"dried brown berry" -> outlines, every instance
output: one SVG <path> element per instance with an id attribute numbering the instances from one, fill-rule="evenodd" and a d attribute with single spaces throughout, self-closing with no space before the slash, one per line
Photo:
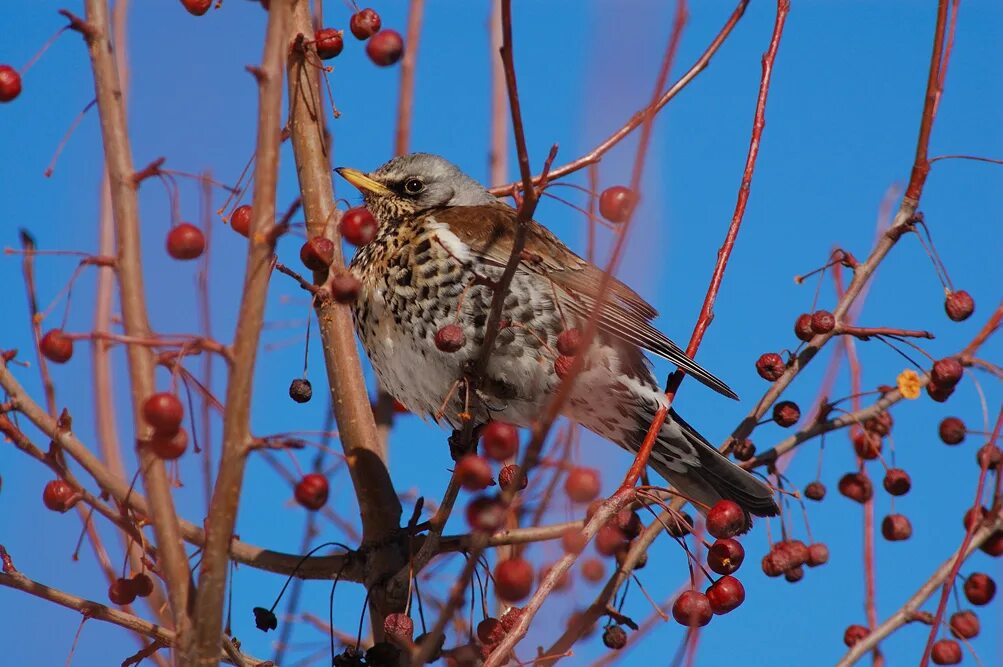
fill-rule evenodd
<path id="1" fill-rule="evenodd" d="M 945 311 L 950 319 L 957 322 L 965 320 L 973 314 L 975 306 L 973 299 L 967 291 L 960 290 L 947 295 L 945 302 Z"/>
<path id="2" fill-rule="evenodd" d="M 337 56 L 342 52 L 344 44 L 343 37 L 343 31 L 330 28 L 323 28 L 316 31 L 314 37 L 315 46 L 319 57 L 325 60 L 333 58 Z"/>
<path id="3" fill-rule="evenodd" d="M 986 443 L 977 450 L 976 461 L 980 468 L 984 467 L 990 470 L 996 469 L 1003 461 L 1003 451 L 997 446 L 991 443 Z"/>
<path id="4" fill-rule="evenodd" d="M 781 401 L 774 405 L 773 410 L 773 419 L 780 427 L 790 427 L 797 423 L 801 415 L 800 410 L 796 403 L 789 401 Z"/>
<path id="5" fill-rule="evenodd" d="M 477 636 L 481 643 L 487 645 L 491 645 L 499 642 L 503 639 L 505 635 L 500 622 L 497 618 L 487 617 L 478 624 L 476 630 Z"/>
<path id="6" fill-rule="evenodd" d="M 858 430 L 852 434 L 853 447 L 856 453 L 861 459 L 868 460 L 876 459 L 880 455 L 882 447 L 882 442 L 881 437 L 874 433 L 864 430 Z"/>
<path id="7" fill-rule="evenodd" d="M 903 541 L 909 539 L 912 534 L 912 528 L 911 523 L 907 517 L 901 514 L 890 514 L 883 518 L 881 529 L 882 534 L 886 540 L 893 541 Z"/>
<path id="8" fill-rule="evenodd" d="M 467 341 L 463 330 L 458 324 L 448 324 L 439 329 L 435 334 L 434 339 L 435 346 L 441 351 L 449 353 L 454 353 L 463 347 Z"/>
<path id="9" fill-rule="evenodd" d="M 154 587 L 153 579 L 148 575 L 144 573 L 136 573 L 131 579 L 132 588 L 137 597 L 147 597 L 152 594 Z"/>
<path id="10" fill-rule="evenodd" d="M 815 336 L 812 326 L 812 318 L 811 314 L 804 313 L 799 315 L 795 322 L 794 329 L 795 336 L 800 340 L 806 342 L 810 341 Z"/>
<path id="11" fill-rule="evenodd" d="M 629 541 L 639 536 L 644 527 L 639 515 L 634 511 L 625 508 L 619 511 L 614 518 L 615 524 L 624 534 Z"/>
<path id="12" fill-rule="evenodd" d="M 954 417 L 947 417 L 941 421 L 938 431 L 940 438 L 945 444 L 952 445 L 957 445 L 964 441 L 966 434 L 966 426 L 960 418 Z"/>
<path id="13" fill-rule="evenodd" d="M 613 223 L 622 223 L 628 220 L 637 201 L 636 196 L 631 189 L 624 186 L 611 186 L 602 192 L 599 199 L 599 208 L 601 216 Z"/>
<path id="14" fill-rule="evenodd" d="M 321 236 L 317 236 L 304 243 L 300 251 L 300 258 L 303 264 L 312 271 L 319 272 L 323 272 L 327 271 L 333 261 L 335 248 L 333 243 L 330 239 Z"/>
<path id="15" fill-rule="evenodd" d="M 500 421 L 490 421 L 483 429 L 481 433 L 481 445 L 486 456 L 496 461 L 504 461 L 514 457 L 518 450 L 519 440 L 518 431 L 514 425 Z"/>
<path id="16" fill-rule="evenodd" d="M 526 488 L 528 483 L 526 476 L 522 474 L 520 467 L 516 464 L 510 464 L 503 467 L 499 473 L 498 477 L 498 481 L 501 488 L 506 491 L 513 487 L 516 490 L 521 490 Z"/>
<path id="17" fill-rule="evenodd" d="M 802 566 L 797 566 L 784 571 L 784 576 L 786 580 L 791 583 L 795 583 L 803 579 L 804 574 L 804 570 Z"/>
<path id="18" fill-rule="evenodd" d="M 955 387 L 941 387 L 931 380 L 926 385 L 926 390 L 930 398 L 936 402 L 942 403 L 947 401 L 950 396 L 954 393 Z"/>
<path id="19" fill-rule="evenodd" d="M 288 392 L 291 399 L 298 403 L 305 403 L 310 401 L 312 397 L 312 384 L 305 378 L 297 378 L 291 381 Z"/>
<path id="20" fill-rule="evenodd" d="M 962 365 L 958 359 L 953 357 L 949 357 L 935 361 L 931 373 L 931 380 L 940 388 L 946 389 L 954 387 L 962 378 L 964 370 Z"/>
<path id="21" fill-rule="evenodd" d="M 297 502 L 302 506 L 309 510 L 315 511 L 320 509 L 327 501 L 329 493 L 329 487 L 328 480 L 322 474 L 316 473 L 307 473 L 296 485 L 294 491 L 294 495 Z"/>
<path id="22" fill-rule="evenodd" d="M 825 334 L 831 332 L 835 327 L 835 317 L 831 312 L 824 310 L 819 310 L 812 314 L 810 323 L 811 329 L 815 334 Z"/>
<path id="23" fill-rule="evenodd" d="M 605 628 L 602 638 L 603 644 L 608 648 L 615 650 L 620 650 L 627 644 L 627 636 L 625 631 L 618 625 L 612 625 Z"/>
<path id="24" fill-rule="evenodd" d="M 713 615 L 711 605 L 706 595 L 694 590 L 684 591 L 673 603 L 672 612 L 674 618 L 680 625 L 692 627 L 702 627 L 709 623 Z"/>
<path id="25" fill-rule="evenodd" d="M 959 664 L 962 659 L 962 651 L 960 645 L 956 641 L 949 639 L 941 639 L 934 643 L 930 654 L 933 664 L 938 665 L 952 665 Z"/>
<path id="26" fill-rule="evenodd" d="M 527 597 L 531 591 L 533 582 L 533 569 L 531 564 L 523 558 L 516 557 L 504 560 L 497 564 L 494 570 L 494 575 L 496 595 L 503 601 L 511 603 L 517 602 Z"/>
<path id="27" fill-rule="evenodd" d="M 772 353 L 766 353 L 760 356 L 756 363 L 756 369 L 758 374 L 764 379 L 771 382 L 775 381 L 783 375 L 786 367 L 780 354 Z"/>
<path id="28" fill-rule="evenodd" d="M 840 493 L 846 497 L 859 503 L 865 503 L 873 497 L 873 485 L 865 473 L 848 473 L 839 480 L 838 488 Z"/>
<path id="29" fill-rule="evenodd" d="M 883 437 L 888 435 L 891 432 L 893 424 L 893 419 L 890 413 L 886 412 L 881 412 L 876 415 L 865 420 L 864 425 L 864 429 L 870 432 Z"/>
<path id="30" fill-rule="evenodd" d="M 349 26 L 352 33 L 358 40 L 365 40 L 380 31 L 382 23 L 381 18 L 377 12 L 371 8 L 365 8 L 356 12 L 351 16 Z"/>
<path id="31" fill-rule="evenodd" d="M 386 616 L 384 620 L 384 631 L 388 638 L 404 644 L 408 644 L 412 641 L 414 629 L 414 624 L 411 618 L 407 614 L 401 613 L 391 613 Z"/>
<path id="32" fill-rule="evenodd" d="M 169 255 L 173 258 L 179 260 L 191 260 L 200 257 L 204 252 L 206 245 L 205 237 L 202 231 L 194 225 L 184 222 L 175 226 L 169 231 L 166 241 L 166 248 Z"/>
<path id="33" fill-rule="evenodd" d="M 740 461 L 749 461 L 755 456 L 756 448 L 752 441 L 747 439 L 743 439 L 735 443 L 733 450 L 734 458 Z"/>
<path id="34" fill-rule="evenodd" d="M 117 578 L 110 586 L 108 592 L 109 600 L 114 604 L 122 606 L 130 604 L 135 600 L 136 594 L 131 580 L 126 578 Z"/>
<path id="35" fill-rule="evenodd" d="M 403 40 L 400 34 L 393 30 L 386 30 L 378 33 L 371 38 L 366 45 L 366 53 L 374 64 L 383 67 L 391 66 L 400 60 L 404 50 Z"/>
<path id="36" fill-rule="evenodd" d="M 804 492 L 805 497 L 815 501 L 820 501 L 825 497 L 826 491 L 825 485 L 819 481 L 814 481 L 806 485 Z"/>
<path id="37" fill-rule="evenodd" d="M 883 482 L 883 486 L 888 493 L 894 496 L 901 496 L 906 494 L 911 488 L 911 479 L 907 472 L 898 468 L 889 468 L 886 472 Z"/>
<path id="38" fill-rule="evenodd" d="M 809 557 L 806 563 L 809 567 L 816 567 L 827 563 L 829 559 L 829 551 L 827 546 L 823 543 L 814 543 L 808 546 L 809 552 Z"/>
<path id="39" fill-rule="evenodd" d="M 672 537 L 680 538 L 690 534 L 691 528 L 694 524 L 692 517 L 687 512 L 679 512 L 678 515 L 671 515 L 667 521 L 667 531 Z"/>

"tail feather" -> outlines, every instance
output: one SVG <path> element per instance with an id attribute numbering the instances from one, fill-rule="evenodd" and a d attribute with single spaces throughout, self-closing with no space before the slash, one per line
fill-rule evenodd
<path id="1" fill-rule="evenodd" d="M 697 452 L 699 466 L 691 466 L 684 475 L 673 471 L 653 458 L 652 467 L 675 486 L 680 492 L 693 500 L 702 513 L 721 499 L 736 501 L 746 512 L 756 516 L 775 516 L 779 511 L 770 488 L 750 473 L 736 465 L 724 456 L 672 410 L 669 416 L 679 427 L 688 444 Z M 660 438 L 655 445 L 656 451 L 661 450 L 668 452 L 674 449 L 670 443 Z"/>

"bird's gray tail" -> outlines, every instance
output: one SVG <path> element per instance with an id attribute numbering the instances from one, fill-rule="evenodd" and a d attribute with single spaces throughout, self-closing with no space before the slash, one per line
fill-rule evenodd
<path id="1" fill-rule="evenodd" d="M 699 466 L 689 466 L 685 473 L 676 472 L 660 461 L 678 458 L 674 453 L 678 449 L 667 439 L 665 429 L 655 444 L 650 462 L 651 467 L 674 486 L 682 494 L 692 500 L 695 507 L 703 514 L 719 500 L 725 499 L 734 501 L 748 513 L 757 516 L 773 516 L 779 513 L 772 491 L 764 482 L 729 460 L 672 410 L 669 416 L 678 426 L 687 443 L 697 452 Z"/>

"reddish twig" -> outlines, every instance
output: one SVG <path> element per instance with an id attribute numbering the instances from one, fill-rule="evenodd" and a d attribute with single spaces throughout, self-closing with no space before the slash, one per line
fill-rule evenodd
<path id="1" fill-rule="evenodd" d="M 400 81 L 395 140 L 395 155 L 401 155 L 409 151 L 411 132 L 411 122 L 414 105 L 414 85 L 417 53 L 418 49 L 424 10 L 424 0 L 410 0 L 406 34 L 404 42 L 404 50 L 400 63 Z"/>

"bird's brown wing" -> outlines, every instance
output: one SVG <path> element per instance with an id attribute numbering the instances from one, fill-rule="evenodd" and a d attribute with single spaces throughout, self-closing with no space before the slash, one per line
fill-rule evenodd
<path id="1" fill-rule="evenodd" d="M 603 271 L 572 252 L 551 232 L 535 221 L 530 221 L 519 270 L 544 277 L 552 282 L 561 305 L 584 319 L 595 314 Z M 736 394 L 722 381 L 704 369 L 649 322 L 658 314 L 656 310 L 628 286 L 614 278 L 611 282 L 607 296 L 598 313 L 598 325 L 605 333 L 639 346 L 667 359 L 703 383 L 726 396 L 737 398 Z M 447 227 L 482 261 L 499 266 L 507 265 L 514 244 L 517 222 L 515 209 L 500 203 L 496 205 L 439 208 L 422 213 Z"/>

